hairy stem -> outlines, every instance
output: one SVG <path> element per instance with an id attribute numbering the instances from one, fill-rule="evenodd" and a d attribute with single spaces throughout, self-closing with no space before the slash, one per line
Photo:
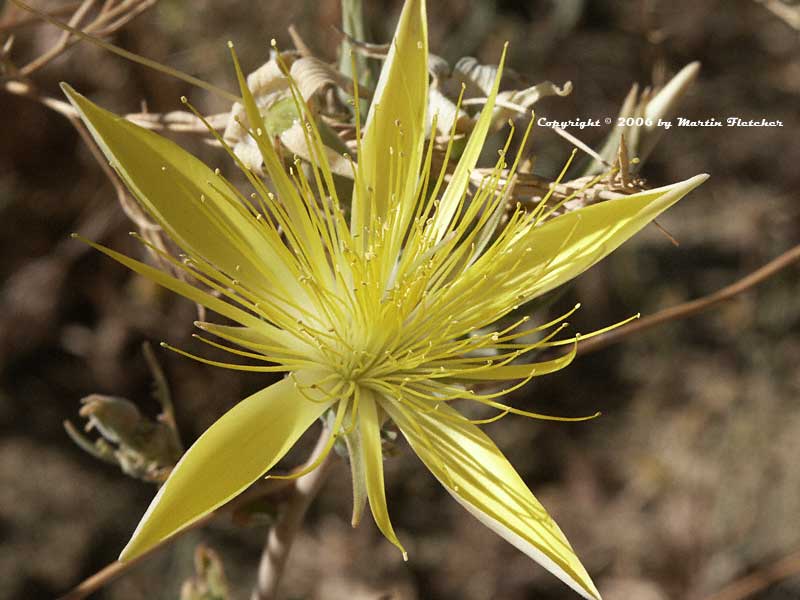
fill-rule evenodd
<path id="1" fill-rule="evenodd" d="M 251 600 L 275 600 L 280 582 L 295 536 L 301 528 L 306 513 L 311 503 L 321 488 L 332 467 L 334 454 L 332 451 L 322 464 L 313 471 L 302 476 L 294 481 L 294 489 L 278 521 L 269 531 L 258 569 L 257 582 L 251 595 Z M 325 427 L 312 454 L 306 464 L 310 464 L 320 456 L 330 436 L 330 431 Z"/>

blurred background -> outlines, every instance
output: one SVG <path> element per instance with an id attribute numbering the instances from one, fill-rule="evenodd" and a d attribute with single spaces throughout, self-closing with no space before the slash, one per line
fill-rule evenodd
<path id="1" fill-rule="evenodd" d="M 520 407 L 557 414 L 604 413 L 587 424 L 543 423 L 510 417 L 486 428 L 564 530 L 607 600 L 707 599 L 734 580 L 788 563 L 787 577 L 714 599 L 800 599 L 800 558 L 791 561 L 800 547 L 800 301 L 800 269 L 794 267 L 712 312 L 659 327 L 577 360 L 570 368 L 529 384 L 514 400 Z M 583 302 L 572 323 L 585 332 L 641 312 L 649 313 L 717 290 L 800 242 L 800 24 L 793 3 L 665 1 L 585 1 L 437 0 L 429 5 L 431 50 L 452 62 L 465 55 L 496 63 L 504 41 L 510 41 L 509 65 L 530 81 L 574 82 L 573 94 L 537 103 L 539 113 L 554 118 L 614 118 L 632 83 L 660 82 L 694 59 L 703 63 L 699 78 L 676 114 L 694 119 L 738 117 L 784 121 L 776 128 L 670 128 L 641 173 L 655 187 L 708 171 L 710 180 L 659 221 L 681 244 L 677 248 L 652 226 L 566 290 L 555 309 Z M 77 230 L 118 250 L 140 255 L 111 185 L 67 120 L 30 99 L 0 91 L 0 598 L 54 598 L 117 557 L 156 490 L 153 485 L 134 480 L 83 452 L 66 437 L 61 421 L 77 419 L 80 398 L 95 392 L 132 399 L 151 417 L 158 412 L 141 346 L 146 339 L 198 350 L 190 336 L 196 309 L 68 237 Z M 284 583 L 287 598 L 546 600 L 573 597 L 558 581 L 470 517 L 446 494 L 404 445 L 386 464 L 389 505 L 395 526 L 411 557 L 406 564 L 368 519 L 352 531 L 349 469 L 340 463 L 312 509 L 291 556 Z M 233 90 L 234 86 L 225 40 L 232 39 L 250 71 L 267 60 L 270 37 L 290 48 L 287 26 L 293 24 L 318 57 L 336 60 L 339 1 L 162 0 L 115 36 L 119 45 Z M 216 98 L 87 45 L 78 45 L 35 74 L 40 93 L 59 98 L 58 81 L 67 81 L 97 102 L 119 112 L 176 110 L 184 93 L 207 114 L 229 108 Z M 197 544 L 205 542 L 221 554 L 234 599 L 248 597 L 266 528 L 219 519 L 155 554 L 93 597 L 106 600 L 178 598 L 182 581 L 193 574 L 192 555 Z M 171 386 L 182 437 L 190 442 L 232 404 L 265 384 L 263 379 L 204 366 L 159 349 L 157 353 Z M 570 144 L 539 126 L 533 131 L 538 173 L 553 177 L 570 154 Z M 15 29 L 14 57 L 34 57 L 57 41 L 59 31 L 39 24 Z M 371 40 L 387 42 L 402 3 L 364 0 Z M 0 44 L 22 12 L 0 1 Z M 609 130 L 603 127 L 575 133 L 597 148 Z M 285 463 L 297 464 L 313 442 L 313 435 Z M 74 4 L 40 1 L 36 6 L 53 9 Z M 206 148 L 203 155 L 222 164 L 222 154 Z"/>

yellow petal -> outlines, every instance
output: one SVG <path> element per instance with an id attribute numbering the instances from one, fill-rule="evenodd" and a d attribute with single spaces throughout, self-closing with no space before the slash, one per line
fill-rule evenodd
<path id="1" fill-rule="evenodd" d="M 396 201 L 407 200 L 403 207 L 410 214 L 414 206 L 405 206 L 412 203 L 425 139 L 425 117 L 427 105 L 428 75 L 428 49 L 426 8 L 424 0 L 410 0 L 405 3 L 388 56 L 383 66 L 368 116 L 358 158 L 359 177 L 366 188 L 366 197 L 354 195 L 352 211 L 352 232 L 359 235 L 378 218 L 384 218 L 389 210 L 393 192 L 397 192 Z M 400 189 L 393 189 L 387 166 L 394 159 L 398 160 Z M 370 212 L 374 202 L 375 213 Z M 394 155 L 390 157 L 390 146 Z"/>
<path id="2" fill-rule="evenodd" d="M 300 289 L 282 258 L 275 249 L 275 241 L 270 242 L 256 221 L 227 189 L 225 182 L 202 162 L 169 140 L 134 124 L 97 106 L 65 84 L 63 88 L 108 160 L 142 206 L 183 250 L 193 257 L 201 257 L 230 277 L 240 280 L 254 290 L 268 293 L 272 290 L 271 282 L 277 282 L 296 291 Z"/>
<path id="3" fill-rule="evenodd" d="M 520 278 L 529 280 L 531 284 L 526 293 L 527 298 L 531 299 L 553 289 L 575 277 L 609 254 L 667 209 L 707 179 L 708 175 L 698 175 L 683 182 L 604 202 L 567 213 L 533 229 L 517 243 L 518 252 L 510 251 L 508 260 L 523 259 L 513 271 L 508 274 L 508 283 Z"/>
<path id="4" fill-rule="evenodd" d="M 399 427 L 415 452 L 457 501 L 484 524 L 551 572 L 584 598 L 598 600 L 600 595 L 563 533 L 534 496 L 508 461 L 487 435 L 459 415 L 456 410 L 443 403 L 434 411 L 427 413 L 400 408 L 399 404 L 388 401 L 381 405 Z M 436 413 L 444 413 L 448 418 L 439 418 Z"/>
<path id="5" fill-rule="evenodd" d="M 379 529 L 387 539 L 400 549 L 405 560 L 407 555 L 403 547 L 398 540 L 391 523 L 386 502 L 383 469 L 383 462 L 378 411 L 373 392 L 369 390 L 362 390 L 358 408 L 358 421 L 362 444 L 364 469 L 367 494 L 372 514 Z"/>
<path id="6" fill-rule="evenodd" d="M 480 116 L 472 131 L 454 172 L 442 197 L 431 227 L 425 232 L 435 245 L 442 240 L 448 230 L 465 193 L 472 173 L 482 152 L 484 144 L 492 123 L 494 105 L 499 88 L 506 52 L 504 48 L 498 67 L 494 82 L 485 104 L 481 111 Z"/>
<path id="7" fill-rule="evenodd" d="M 300 391 L 292 378 L 287 378 L 243 400 L 218 419 L 185 453 L 155 497 L 128 544 L 120 555 L 120 560 L 130 560 L 140 555 L 170 536 L 214 510 L 241 492 L 275 465 L 298 439 L 334 401 L 323 397 L 321 392 L 307 387 Z M 309 386 L 316 381 L 315 375 L 298 373 L 294 376 L 301 386 Z M 307 397 L 315 395 L 321 400 L 316 403 Z"/>

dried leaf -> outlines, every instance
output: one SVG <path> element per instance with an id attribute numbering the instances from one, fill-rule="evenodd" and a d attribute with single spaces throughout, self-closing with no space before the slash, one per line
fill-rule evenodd
<path id="1" fill-rule="evenodd" d="M 297 84 L 303 98 L 307 101 L 326 86 L 333 86 L 341 88 L 351 95 L 353 94 L 353 82 L 351 78 L 343 74 L 330 64 L 313 57 L 305 57 L 294 62 L 290 71 L 292 77 Z M 360 85 L 359 96 L 367 98 L 371 96 L 371 91 Z"/>
<path id="2" fill-rule="evenodd" d="M 609 164 L 614 163 L 623 135 L 630 155 L 639 159 L 639 165 L 643 164 L 654 148 L 666 129 L 658 126 L 659 119 L 669 119 L 674 113 L 676 107 L 699 75 L 700 63 L 696 61 L 685 66 L 660 90 L 653 91 L 646 87 L 640 94 L 638 85 L 634 85 L 626 97 L 615 121 L 617 123 L 610 133 L 598 154 Z M 594 175 L 604 172 L 609 167 L 594 159 L 580 175 Z M 642 125 L 619 125 L 619 119 L 638 119 L 642 120 Z"/>
<path id="3" fill-rule="evenodd" d="M 454 123 L 456 124 L 456 133 L 463 133 L 468 132 L 472 129 L 475 120 L 462 108 L 457 108 L 456 103 L 454 102 L 437 89 L 432 87 L 429 92 L 427 118 L 427 122 L 426 126 L 429 132 L 433 125 L 433 116 L 437 115 L 436 132 L 430 132 L 431 135 L 449 135 L 452 130 Z"/>
<path id="4" fill-rule="evenodd" d="M 247 77 L 247 84 L 262 115 L 264 128 L 270 139 L 279 139 L 289 151 L 306 160 L 311 159 L 302 129 L 299 124 L 300 115 L 289 85 L 289 80 L 283 73 L 277 58 L 273 58 Z M 296 58 L 296 53 L 281 53 L 281 58 L 290 69 L 290 75 L 304 100 L 309 101 L 323 89 L 330 86 L 341 87 L 349 92 L 352 92 L 352 81 L 325 62 L 312 57 Z M 239 123 L 246 121 L 245 108 L 239 103 L 234 103 L 223 138 L 246 167 L 259 175 L 263 175 L 262 164 L 263 158 L 256 142 Z M 347 162 L 340 154 L 348 149 L 332 134 L 325 137 L 325 143 L 334 146 L 336 150 L 325 148 L 333 172 L 352 178 L 352 170 Z M 319 128 L 324 128 L 323 124 L 318 123 Z"/>
<path id="5" fill-rule="evenodd" d="M 230 597 L 229 588 L 222 561 L 217 553 L 205 545 L 200 545 L 196 548 L 194 557 L 195 569 L 195 575 L 185 581 L 181 587 L 180 600 L 226 600 Z"/>
<path id="6" fill-rule="evenodd" d="M 291 152 L 308 162 L 319 163 L 316 159 L 312 161 L 312 154 L 307 144 L 305 132 L 303 127 L 298 120 L 292 126 L 281 133 L 280 138 L 281 143 Z M 353 177 L 353 169 L 349 161 L 340 153 L 325 145 L 323 149 L 331 170 L 335 174 L 352 179 Z"/>
<path id="7" fill-rule="evenodd" d="M 456 62 L 453 71 L 453 79 L 466 85 L 465 97 L 488 96 L 491 90 L 498 71 L 498 65 L 486 65 L 479 63 L 477 59 L 473 57 L 463 57 Z"/>
<path id="8" fill-rule="evenodd" d="M 493 123 L 496 129 L 501 127 L 507 119 L 522 114 L 528 114 L 535 103 L 544 97 L 553 96 L 565 97 L 572 92 L 572 83 L 568 81 L 561 87 L 549 81 L 545 81 L 521 90 L 508 90 L 499 93 L 497 99 L 493 113 Z"/>

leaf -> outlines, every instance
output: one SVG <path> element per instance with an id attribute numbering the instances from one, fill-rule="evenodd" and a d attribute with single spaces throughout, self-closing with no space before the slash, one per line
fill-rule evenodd
<path id="1" fill-rule="evenodd" d="M 661 119 L 668 119 L 673 116 L 678 105 L 697 79 L 700 71 L 700 62 L 695 61 L 685 66 L 661 89 L 657 91 L 646 104 L 644 111 L 644 119 L 652 121 L 652 125 L 646 126 L 641 138 L 640 147 L 635 153 L 642 162 L 646 160 L 666 129 L 657 125 Z"/>
<path id="2" fill-rule="evenodd" d="M 150 505 L 129 542 L 120 555 L 120 560 L 131 560 L 144 553 L 162 541 L 206 515 L 237 495 L 272 468 L 305 432 L 335 400 L 310 387 L 317 379 L 315 374 L 299 372 L 293 377 L 306 389 L 300 390 L 292 378 L 287 378 L 244 399 L 222 416 L 191 446 L 178 463 Z"/>
<path id="3" fill-rule="evenodd" d="M 659 119 L 669 119 L 697 78 L 700 70 L 700 63 L 696 61 L 685 66 L 661 89 L 654 93 L 647 88 L 640 94 L 638 85 L 634 85 L 626 97 L 614 123 L 622 119 L 642 119 L 642 125 L 616 125 L 609 134 L 598 154 L 611 165 L 616 159 L 621 139 L 623 135 L 630 156 L 640 158 L 639 169 L 667 129 L 658 125 Z M 606 171 L 607 167 L 597 160 L 593 160 L 581 173 L 582 176 L 595 175 Z M 646 125 L 648 119 L 652 124 Z"/>
<path id="4" fill-rule="evenodd" d="M 467 56 L 459 59 L 454 66 L 452 75 L 455 80 L 462 82 L 467 86 L 464 97 L 483 96 L 489 96 L 496 80 L 498 76 L 502 74 L 502 67 L 498 65 L 482 64 L 474 57 Z"/>
<path id="5" fill-rule="evenodd" d="M 305 130 L 299 121 L 280 133 L 280 138 L 281 142 L 289 151 L 303 159 L 310 162 L 314 159 L 307 143 Z M 338 152 L 326 145 L 321 147 L 325 155 L 330 171 L 337 175 L 351 179 L 353 178 L 353 169 L 349 161 L 345 159 L 342 153 Z"/>
<path id="6" fill-rule="evenodd" d="M 520 116 L 520 109 L 526 111 L 530 117 L 530 110 L 540 99 L 550 96 L 564 97 L 570 94 L 572 90 L 572 84 L 569 80 L 560 87 L 549 81 L 545 81 L 521 90 L 509 90 L 498 93 L 497 100 L 503 102 L 497 104 L 494 109 L 493 120 L 495 130 L 504 126 L 507 119 Z M 508 109 L 508 103 L 516 106 L 517 110 Z"/>
<path id="7" fill-rule="evenodd" d="M 551 572 L 583 597 L 589 599 L 600 599 L 599 593 L 561 530 L 534 496 L 505 457 L 488 436 L 445 403 L 438 404 L 437 409 L 429 412 L 417 411 L 411 416 L 396 401 L 382 401 L 382 406 L 398 426 L 414 451 L 433 474 L 454 498 L 485 525 Z"/>
<path id="8" fill-rule="evenodd" d="M 327 86 L 339 87 L 352 95 L 353 89 L 353 82 L 352 78 L 341 72 L 334 67 L 314 57 L 303 57 L 294 62 L 289 72 L 294 79 L 303 98 L 307 100 L 323 88 Z M 360 96 L 365 97 L 367 90 L 360 88 Z"/>
<path id="9" fill-rule="evenodd" d="M 455 129 L 456 133 L 468 132 L 473 127 L 473 120 L 465 110 L 457 107 L 456 103 L 442 93 L 439 89 L 431 88 L 429 92 L 429 103 L 426 126 L 432 130 L 434 114 L 437 118 L 436 125 L 436 131 L 431 130 L 430 135 L 434 137 L 438 135 L 449 135 L 455 124 Z"/>

